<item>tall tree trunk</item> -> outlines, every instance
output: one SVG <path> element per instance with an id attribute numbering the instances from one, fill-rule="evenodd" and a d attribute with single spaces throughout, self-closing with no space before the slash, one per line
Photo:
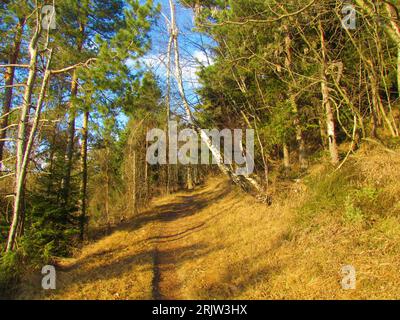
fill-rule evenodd
<path id="1" fill-rule="evenodd" d="M 308 167 L 307 153 L 306 144 L 304 139 L 302 130 L 300 125 L 297 125 L 296 132 L 296 139 L 298 144 L 299 152 L 299 160 L 301 169 L 307 169 Z"/>
<path id="2" fill-rule="evenodd" d="M 82 178 L 81 176 L 80 195 L 80 240 L 82 241 L 84 238 L 85 228 L 86 222 L 87 198 L 87 183 L 88 179 L 87 166 L 88 137 L 88 129 L 89 115 L 89 111 L 85 111 L 83 115 L 82 131 L 81 154 L 81 172 Z"/>
<path id="3" fill-rule="evenodd" d="M 150 191 L 149 172 L 149 165 L 145 158 L 144 161 L 144 175 L 145 193 L 145 200 L 150 199 Z M 169 185 L 169 179 L 168 175 L 169 173 L 169 169 L 167 171 L 167 190 L 170 190 L 168 189 Z M 146 138 L 145 149 L 146 151 L 148 148 L 148 142 Z M 146 152 L 145 150 L 144 153 Z M 168 168 L 170 167 L 166 167 Z"/>
<path id="4" fill-rule="evenodd" d="M 285 39 L 285 54 L 286 52 L 285 66 L 289 74 L 290 79 L 289 92 L 289 98 L 292 110 L 295 115 L 294 123 L 296 134 L 296 139 L 299 151 L 299 162 L 302 169 L 306 169 L 308 166 L 306 155 L 306 145 L 304 139 L 299 115 L 298 106 L 296 100 L 295 93 L 293 87 L 295 87 L 296 83 L 292 70 L 292 40 L 289 31 L 288 25 L 285 25 L 285 30 L 286 34 Z"/>
<path id="5" fill-rule="evenodd" d="M 134 216 L 137 212 L 137 182 L 136 184 L 137 178 L 137 167 L 136 152 L 134 144 L 134 131 L 132 131 L 129 138 L 129 144 L 128 142 L 129 150 L 128 158 L 129 160 L 129 174 L 130 174 L 128 179 L 129 183 L 129 188 L 130 192 L 129 195 L 130 199 L 129 203 L 130 205 L 129 207 L 132 211 L 132 213 Z"/>
<path id="6" fill-rule="evenodd" d="M 171 119 L 170 114 L 170 102 L 171 80 L 171 74 L 170 76 L 171 70 L 171 61 L 172 41 L 172 37 L 169 38 L 167 53 L 167 87 L 166 98 L 167 130 L 166 142 L 167 150 L 167 164 L 166 191 L 168 195 L 170 192 L 171 186 L 171 168 L 169 156 L 169 145 L 170 127 L 169 123 Z"/>
<path id="7" fill-rule="evenodd" d="M 290 157 L 289 148 L 287 144 L 285 142 L 283 145 L 283 162 L 285 170 L 288 171 L 290 168 Z"/>
<path id="8" fill-rule="evenodd" d="M 263 154 L 264 170 L 265 186 L 266 190 L 270 189 L 269 188 L 269 172 L 268 155 Z"/>
<path id="9" fill-rule="evenodd" d="M 105 175 L 106 179 L 105 188 L 105 209 L 107 228 L 107 232 L 110 233 L 111 231 L 111 225 L 110 208 L 109 204 L 110 196 L 110 181 L 109 162 L 109 149 L 107 145 L 106 146 L 105 168 Z"/>
<path id="10" fill-rule="evenodd" d="M 379 91 L 379 88 L 378 77 L 375 70 L 374 70 L 372 65 L 370 73 L 369 71 L 369 76 L 371 88 L 372 99 L 373 107 L 377 116 L 377 121 L 380 126 L 382 126 L 382 119 L 387 126 L 390 132 L 393 137 L 396 137 L 397 135 L 392 124 L 385 111 L 381 98 Z"/>
<path id="11" fill-rule="evenodd" d="M 137 159 L 136 152 L 137 151 L 133 150 L 132 157 L 132 201 L 133 207 L 132 205 L 133 213 L 134 214 L 138 213 L 137 212 L 138 205 L 137 202 L 138 197 L 137 196 Z"/>
<path id="12" fill-rule="evenodd" d="M 328 63 L 327 50 L 325 40 L 325 36 L 321 21 L 319 21 L 319 27 L 321 47 L 322 58 L 321 79 L 321 90 L 323 102 L 323 106 L 325 110 L 327 131 L 329 150 L 332 164 L 337 165 L 339 162 L 339 157 L 337 143 L 336 138 L 335 121 L 331 103 L 330 98 L 327 75 L 328 67 Z"/>
<path id="13" fill-rule="evenodd" d="M 15 73 L 15 67 L 7 67 L 4 77 L 5 85 L 5 89 L 3 109 L 2 114 L 0 120 L 0 173 L 3 169 L 3 163 L 4 147 L 6 135 L 9 119 L 9 114 L 12 108 L 12 103 L 13 89 Z M 11 50 L 9 55 L 8 64 L 17 64 L 20 51 L 20 47 L 22 39 L 23 30 L 25 25 L 25 16 L 19 20 L 14 39 L 14 44 Z"/>
<path id="14" fill-rule="evenodd" d="M 199 165 L 194 165 L 196 166 L 193 166 L 194 183 L 195 185 L 199 185 L 201 183 L 200 178 L 200 169 Z"/>
<path id="15" fill-rule="evenodd" d="M 322 114 L 319 116 L 318 123 L 320 125 L 318 125 L 320 133 L 320 136 L 321 144 L 324 150 L 326 150 L 328 149 L 327 142 L 326 132 L 324 122 L 324 114 Z"/>
<path id="16" fill-rule="evenodd" d="M 295 113 L 294 126 L 295 126 L 296 138 L 299 154 L 298 154 L 300 166 L 302 169 L 306 169 L 308 166 L 307 156 L 306 149 L 306 144 L 303 135 L 303 131 L 300 122 L 300 118 L 298 114 L 298 110 L 297 103 L 295 97 L 293 93 L 291 93 L 290 99 L 293 112 Z"/>
<path id="17" fill-rule="evenodd" d="M 74 145 L 75 137 L 75 128 L 76 112 L 74 103 L 74 99 L 77 97 L 78 91 L 78 80 L 77 69 L 75 68 L 72 73 L 71 80 L 71 86 L 70 95 L 68 128 L 67 133 L 67 144 L 65 156 L 66 168 L 65 175 L 63 179 L 62 188 L 63 199 L 65 204 L 69 204 L 71 177 L 73 162 Z M 82 52 L 85 34 L 85 24 L 79 21 L 79 35 L 77 41 L 77 48 L 78 54 Z"/>
<path id="18" fill-rule="evenodd" d="M 20 219 L 21 211 L 21 202 L 23 193 L 24 177 L 22 164 L 23 166 L 25 148 L 26 130 L 26 122 L 31 104 L 32 94 L 36 69 L 38 51 L 37 48 L 37 43 L 39 35 L 39 30 L 37 29 L 31 40 L 29 50 L 30 54 L 30 58 L 28 78 L 26 84 L 25 91 L 21 108 L 18 129 L 16 151 L 16 171 L 15 175 L 16 179 L 14 189 L 14 198 L 13 215 L 7 242 L 6 251 L 13 251 L 17 229 Z"/>
<path id="19" fill-rule="evenodd" d="M 41 31 L 39 22 L 38 21 L 36 30 L 31 40 L 29 47 L 30 56 L 29 71 L 22 104 L 19 122 L 16 147 L 17 151 L 16 158 L 16 169 L 15 178 L 14 197 L 13 216 L 9 232 L 6 251 L 13 251 L 18 228 L 22 224 L 23 210 L 22 204 L 25 188 L 25 181 L 30 158 L 30 154 L 32 149 L 38 126 L 44 98 L 48 82 L 50 78 L 50 71 L 49 69 L 52 57 L 52 50 L 49 54 L 43 79 L 42 84 L 37 101 L 36 108 L 29 131 L 27 129 L 27 123 L 32 99 L 32 95 L 36 70 L 38 51 L 37 45 L 39 37 Z"/>
<path id="20" fill-rule="evenodd" d="M 186 166 L 187 178 L 187 188 L 188 190 L 192 190 L 194 189 L 193 176 L 192 169 L 190 165 L 188 165 Z"/>
<path id="21" fill-rule="evenodd" d="M 179 190 L 179 164 L 175 164 L 173 165 L 172 166 L 172 181 L 173 191 L 175 192 Z"/>
<path id="22" fill-rule="evenodd" d="M 49 176 L 47 187 L 47 192 L 49 195 L 53 186 L 54 166 L 55 159 L 56 155 L 55 156 L 56 151 L 55 149 L 57 134 L 57 125 L 58 127 L 57 123 L 53 129 L 52 136 L 52 137 L 50 145 L 50 153 L 49 158 L 50 164 L 48 168 Z"/>
<path id="23" fill-rule="evenodd" d="M 68 204 L 69 200 L 71 179 L 71 175 L 73 162 L 73 158 L 75 135 L 75 124 L 76 112 L 74 103 L 74 99 L 77 97 L 78 87 L 78 78 L 76 69 L 74 69 L 72 74 L 71 81 L 71 95 L 69 105 L 69 111 L 68 118 L 69 116 L 67 135 L 67 144 L 65 156 L 65 175 L 63 179 L 62 190 L 64 203 Z"/>

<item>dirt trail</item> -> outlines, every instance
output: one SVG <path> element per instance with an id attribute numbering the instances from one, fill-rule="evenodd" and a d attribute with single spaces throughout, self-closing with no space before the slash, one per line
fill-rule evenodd
<path id="1" fill-rule="evenodd" d="M 195 254 L 198 244 L 187 243 L 186 238 L 191 233 L 204 227 L 205 223 L 196 213 L 227 192 L 230 187 L 221 189 L 221 183 L 215 180 L 205 186 L 197 188 L 194 192 L 181 192 L 177 194 L 155 200 L 150 209 L 111 231 L 110 234 L 83 248 L 76 258 L 60 260 L 57 266 L 57 290 L 49 292 L 40 289 L 41 275 L 35 275 L 25 280 L 20 289 L 19 298 L 50 299 L 176 299 L 185 298 L 181 292 L 182 282 L 177 271 L 178 265 Z"/>
<path id="2" fill-rule="evenodd" d="M 180 291 L 181 283 L 176 267 L 179 262 L 179 258 L 178 253 L 184 249 L 185 244 L 181 241 L 185 236 L 185 226 L 183 222 L 185 213 L 189 212 L 194 199 L 192 196 L 184 197 L 182 203 L 173 203 L 174 209 L 173 211 L 160 212 L 160 221 L 154 236 L 149 239 L 155 246 L 154 257 L 154 274 L 152 286 L 153 288 L 153 298 L 158 300 L 173 299 L 182 299 L 183 297 Z"/>
<path id="3" fill-rule="evenodd" d="M 153 290 L 153 298 L 157 300 L 182 299 L 180 289 L 181 283 L 176 268 L 179 258 L 176 253 L 182 249 L 183 245 L 179 238 L 186 232 L 182 232 L 182 223 L 185 213 L 189 211 L 193 197 L 185 197 L 183 201 L 171 204 L 174 210 L 168 210 L 159 212 L 159 223 L 154 236 L 148 239 L 154 246 L 154 275 L 152 284 Z"/>
<path id="4" fill-rule="evenodd" d="M 197 250 L 201 246 L 186 240 L 192 233 L 200 230 L 206 226 L 206 218 L 196 215 L 205 207 L 211 204 L 214 200 L 223 196 L 230 188 L 226 185 L 227 191 L 218 190 L 222 185 L 211 182 L 206 186 L 198 189 L 192 193 L 184 194 L 179 194 L 174 197 L 174 202 L 170 202 L 156 206 L 155 209 L 158 213 L 158 223 L 154 235 L 146 240 L 154 245 L 154 275 L 152 284 L 153 290 L 153 298 L 161 300 L 176 299 L 186 299 L 181 290 L 184 282 L 177 269 L 186 259 L 190 259 L 191 255 L 195 256 Z M 215 192 L 214 196 L 211 195 Z"/>

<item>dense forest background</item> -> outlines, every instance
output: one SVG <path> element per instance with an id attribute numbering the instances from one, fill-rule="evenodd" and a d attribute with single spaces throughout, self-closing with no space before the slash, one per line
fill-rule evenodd
<path id="1" fill-rule="evenodd" d="M 131 0 L 37 1 L 8 0 L 0 2 L 0 70 L 1 74 L 0 163 L 0 242 L 1 248 L 0 287 L 7 288 L 29 266 L 39 265 L 56 257 L 70 255 L 73 250 L 100 233 L 107 233 L 115 225 L 133 217 L 146 208 L 152 198 L 201 185 L 207 175 L 221 171 L 247 192 L 266 205 L 274 203 L 281 181 L 295 182 L 305 176 L 313 164 L 325 164 L 333 173 L 343 167 L 350 156 L 365 144 L 378 145 L 391 154 L 399 144 L 400 26 L 398 1 L 275 0 L 194 0 L 161 2 Z M 255 129 L 255 171 L 251 176 L 237 177 L 228 166 L 184 165 L 149 165 L 146 160 L 146 133 L 153 128 L 168 130 L 168 120 L 177 120 L 181 128 Z M 184 44 L 191 40 L 175 18 L 175 6 L 192 13 L 194 24 L 190 31 L 206 41 L 191 41 L 191 46 L 202 52 L 203 62 L 193 56 L 191 62 L 197 65 L 196 86 L 190 87 L 185 81 L 185 63 L 190 63 Z M 150 51 L 163 71 L 147 64 Z M 351 219 L 358 219 L 360 212 L 349 204 Z M 55 27 L 50 26 L 52 11 L 47 11 L 49 5 L 55 8 Z M 355 25 L 346 24 L 354 18 Z"/>

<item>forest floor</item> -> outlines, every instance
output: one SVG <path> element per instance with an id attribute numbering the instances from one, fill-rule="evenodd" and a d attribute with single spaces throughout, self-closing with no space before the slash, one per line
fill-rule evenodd
<path id="1" fill-rule="evenodd" d="M 149 209 L 114 229 L 107 235 L 87 245 L 73 258 L 59 260 L 57 267 L 57 290 L 44 291 L 40 289 L 40 273 L 25 280 L 22 284 L 18 298 L 51 299 L 341 299 L 400 298 L 400 227 L 398 198 L 399 188 L 394 188 L 392 182 L 399 178 L 400 156 L 373 153 L 360 156 L 352 160 L 352 165 L 332 178 L 322 179 L 324 169 L 317 166 L 306 184 L 300 181 L 279 185 L 280 192 L 271 206 L 256 202 L 251 196 L 245 195 L 221 177 L 210 178 L 204 185 L 191 192 L 182 192 L 154 200 Z M 341 285 L 341 269 L 343 265 L 352 265 L 357 270 L 356 290 L 344 290 Z M 354 165 L 363 177 L 361 186 L 350 190 L 346 184 L 340 185 L 341 177 L 354 176 Z M 363 191 L 372 201 L 366 211 L 347 202 L 353 191 L 356 200 L 363 196 Z M 376 198 L 370 188 L 369 177 L 376 183 L 383 183 Z M 374 214 L 367 217 L 369 210 L 379 211 L 379 207 L 385 211 L 379 218 Z M 378 178 L 371 166 L 385 165 Z M 313 184 L 324 190 L 316 192 Z"/>

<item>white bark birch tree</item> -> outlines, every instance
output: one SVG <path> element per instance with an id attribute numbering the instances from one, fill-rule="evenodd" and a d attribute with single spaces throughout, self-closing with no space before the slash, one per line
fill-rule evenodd
<path id="1" fill-rule="evenodd" d="M 189 103 L 186 96 L 183 83 L 182 70 L 180 62 L 180 58 L 178 40 L 179 30 L 176 21 L 176 9 L 173 0 L 169 0 L 170 10 L 170 36 L 174 49 L 175 71 L 175 76 L 178 88 L 179 94 L 183 102 L 184 107 L 189 124 L 199 135 L 204 144 L 205 144 L 212 154 L 221 172 L 228 176 L 233 182 L 245 190 L 249 190 L 253 189 L 259 194 L 263 192 L 263 189 L 256 180 L 248 176 L 238 176 L 232 169 L 227 167 L 223 162 L 223 158 L 217 147 L 213 144 L 211 139 L 204 130 L 197 125 L 192 113 Z"/>

